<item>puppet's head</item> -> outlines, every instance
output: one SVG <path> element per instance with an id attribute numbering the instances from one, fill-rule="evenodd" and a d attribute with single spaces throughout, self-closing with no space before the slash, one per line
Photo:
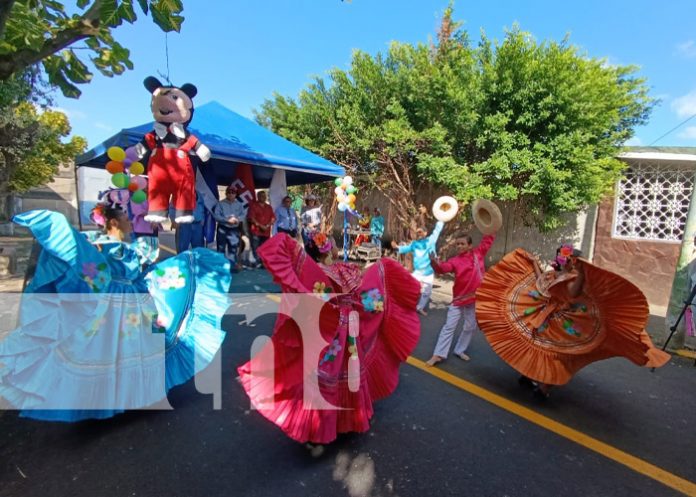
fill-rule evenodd
<path id="1" fill-rule="evenodd" d="M 193 114 L 194 108 L 192 100 L 197 93 L 197 89 L 194 85 L 187 83 L 180 87 L 170 86 L 163 86 L 161 82 L 155 77 L 149 77 L 144 80 L 144 87 L 152 94 L 151 109 L 155 121 L 168 124 L 175 123 L 180 123 L 186 125 L 191 121 Z"/>

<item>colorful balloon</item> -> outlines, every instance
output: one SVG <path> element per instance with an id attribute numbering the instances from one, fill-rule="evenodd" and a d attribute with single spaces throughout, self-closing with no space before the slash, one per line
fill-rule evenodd
<path id="1" fill-rule="evenodd" d="M 356 200 L 356 196 L 353 194 L 349 194 L 347 197 L 348 203 L 353 204 L 354 204 Z"/>
<path id="2" fill-rule="evenodd" d="M 353 184 L 353 180 L 351 176 L 345 176 L 343 179 L 342 183 L 347 187 Z"/>
<path id="3" fill-rule="evenodd" d="M 132 147 L 129 147 L 125 150 L 126 158 L 130 160 L 132 162 L 134 162 L 138 160 L 138 155 L 135 146 L 130 146 Z"/>
<path id="4" fill-rule="evenodd" d="M 114 174 L 111 179 L 112 183 L 118 188 L 127 188 L 130 182 L 128 176 L 123 173 L 119 172 L 119 173 Z"/>
<path id="5" fill-rule="evenodd" d="M 130 167 L 129 172 L 134 175 L 139 175 L 143 173 L 144 171 L 144 167 L 142 163 L 136 161 L 132 163 Z"/>
<path id="6" fill-rule="evenodd" d="M 115 190 L 110 190 L 108 194 L 108 198 L 111 202 L 111 203 L 124 205 L 128 201 L 129 197 L 129 193 L 122 189 L 113 189 Z"/>
<path id="7" fill-rule="evenodd" d="M 120 147 L 110 147 L 107 151 L 107 155 L 111 160 L 121 162 L 126 158 L 126 154 L 124 150 Z"/>
<path id="8" fill-rule="evenodd" d="M 133 183 L 137 184 L 139 189 L 145 190 L 147 186 L 147 180 L 145 177 L 141 176 L 136 176 L 132 178 L 131 177 L 132 184 Z"/>
<path id="9" fill-rule="evenodd" d="M 146 195 L 144 191 L 142 190 L 138 190 L 132 193 L 131 200 L 132 202 L 138 204 L 143 203 L 146 199 Z"/>
<path id="10" fill-rule="evenodd" d="M 337 196 L 339 196 L 343 195 L 344 191 L 341 187 L 336 187 L 334 191 Z"/>
<path id="11" fill-rule="evenodd" d="M 340 187 L 342 185 L 343 181 L 343 179 L 341 178 L 336 178 L 334 182 L 335 186 Z"/>
<path id="12" fill-rule="evenodd" d="M 132 182 L 128 184 L 128 190 L 132 192 L 139 190 L 139 186 L 136 183 Z"/>
<path id="13" fill-rule="evenodd" d="M 112 174 L 121 173 L 124 171 L 124 166 L 122 162 L 118 161 L 109 161 L 106 166 L 106 170 L 110 173 Z"/>
<path id="14" fill-rule="evenodd" d="M 338 204 L 338 207 L 337 207 L 340 212 L 344 212 L 349 207 L 344 203 L 342 202 Z"/>
<path id="15" fill-rule="evenodd" d="M 352 194 L 356 192 L 358 190 L 352 184 L 345 189 L 345 192 L 348 194 Z"/>

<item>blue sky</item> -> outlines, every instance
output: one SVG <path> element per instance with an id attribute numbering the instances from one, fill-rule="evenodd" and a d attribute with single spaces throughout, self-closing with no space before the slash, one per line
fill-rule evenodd
<path id="1" fill-rule="evenodd" d="M 168 34 L 170 79 L 176 84 L 193 83 L 198 87 L 197 106 L 213 99 L 247 117 L 275 92 L 294 97 L 315 76 L 324 76 L 331 67 L 347 68 L 354 48 L 373 53 L 386 50 L 391 41 L 426 42 L 435 32 L 448 0 L 354 0 L 347 2 L 335 0 L 184 0 L 186 20 L 180 34 Z M 671 0 L 664 2 L 649 0 L 586 0 L 571 2 L 544 0 L 497 0 L 486 2 L 458 0 L 455 4 L 455 18 L 463 22 L 473 41 L 477 41 L 482 28 L 490 38 L 502 38 L 505 29 L 516 22 L 538 40 L 560 40 L 569 32 L 571 43 L 580 46 L 591 57 L 606 57 L 610 64 L 636 64 L 648 81 L 652 95 L 662 100 L 647 125 L 639 128 L 631 144 L 649 145 L 678 124 L 696 113 L 696 2 L 692 0 Z M 133 25 L 124 25 L 114 31 L 115 38 L 130 49 L 135 69 L 110 79 L 96 73 L 91 84 L 81 86 L 83 93 L 78 100 L 56 97 L 56 105 L 68 113 L 75 133 L 87 137 L 90 148 L 122 129 L 151 121 L 149 95 L 141 84 L 146 76 L 166 73 L 165 36 L 149 19 L 142 17 Z M 655 144 L 659 146 L 696 146 L 696 122 L 696 117 Z"/>

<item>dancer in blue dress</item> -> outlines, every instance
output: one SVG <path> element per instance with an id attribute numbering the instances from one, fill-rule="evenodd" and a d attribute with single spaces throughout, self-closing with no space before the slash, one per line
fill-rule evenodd
<path id="1" fill-rule="evenodd" d="M 116 206 L 100 206 L 96 213 L 103 218 L 104 233 L 88 237 L 72 228 L 61 214 L 43 210 L 31 211 L 15 216 L 14 222 L 31 230 L 42 249 L 34 276 L 22 298 L 19 326 L 0 342 L 0 396 L 29 418 L 69 422 L 92 418 L 107 418 L 127 409 L 147 408 L 165 399 L 169 389 L 186 381 L 209 364 L 225 339 L 220 322 L 229 304 L 227 293 L 230 282 L 229 265 L 223 256 L 207 249 L 194 249 L 141 270 L 143 259 L 137 245 L 123 242 L 131 230 L 127 214 Z"/>

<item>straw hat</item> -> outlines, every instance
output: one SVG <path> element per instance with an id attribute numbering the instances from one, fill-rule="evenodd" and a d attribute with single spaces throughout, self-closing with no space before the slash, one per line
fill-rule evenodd
<path id="1" fill-rule="evenodd" d="M 496 204 L 488 200 L 480 199 L 474 202 L 472 206 L 472 213 L 474 222 L 480 232 L 485 235 L 497 232 L 502 226 L 502 214 Z"/>

